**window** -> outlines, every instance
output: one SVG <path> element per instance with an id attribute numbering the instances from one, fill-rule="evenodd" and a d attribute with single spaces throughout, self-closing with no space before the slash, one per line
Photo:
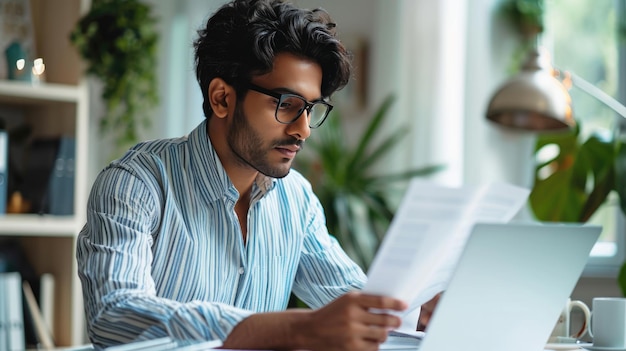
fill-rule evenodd
<path id="1" fill-rule="evenodd" d="M 625 58 L 623 54 L 625 44 L 620 44 L 618 28 L 625 23 L 624 13 L 624 0 L 614 1 L 579 0 L 546 0 L 545 33 L 542 41 L 551 53 L 554 66 L 560 70 L 571 71 L 613 97 L 624 103 L 624 93 L 626 89 L 624 80 L 618 78 L 626 72 Z M 618 195 L 612 192 L 608 200 L 589 222 L 604 225 L 602 235 L 592 251 L 585 274 L 596 276 L 615 276 L 624 261 L 625 232 L 624 217 L 620 209 Z M 625 120 L 621 118 L 611 109 L 587 93 L 573 86 L 570 92 L 572 98 L 575 118 L 581 123 L 583 136 L 592 133 L 607 138 L 613 138 L 615 131 L 626 125 Z"/>

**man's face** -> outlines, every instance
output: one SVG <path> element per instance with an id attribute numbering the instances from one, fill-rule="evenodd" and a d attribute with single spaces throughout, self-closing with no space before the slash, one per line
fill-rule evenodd
<path id="1" fill-rule="evenodd" d="M 243 101 L 237 105 L 233 116 L 232 123 L 227 134 L 227 143 L 242 165 L 251 167 L 265 175 L 276 178 L 280 178 L 287 175 L 296 154 L 301 148 L 304 141 L 310 134 L 309 122 L 306 111 L 294 122 L 290 124 L 282 124 L 276 120 L 275 115 L 277 99 L 250 89 L 246 94 Z M 322 71 L 319 65 L 311 61 L 283 52 L 275 57 L 273 70 L 269 73 L 259 76 L 253 77 L 252 83 L 266 89 L 281 93 L 292 93 L 303 97 L 310 102 L 320 98 L 321 92 Z"/>

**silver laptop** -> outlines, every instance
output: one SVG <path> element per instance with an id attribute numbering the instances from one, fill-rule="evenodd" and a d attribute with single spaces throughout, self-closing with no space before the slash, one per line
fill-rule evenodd
<path id="1" fill-rule="evenodd" d="M 586 264 L 589 254 L 601 231 L 600 226 L 567 224 L 510 223 L 506 224 L 475 224 L 447 288 L 442 297 L 419 347 L 420 351 L 476 350 L 485 351 L 520 351 L 543 350 L 566 300 L 573 290 Z"/>

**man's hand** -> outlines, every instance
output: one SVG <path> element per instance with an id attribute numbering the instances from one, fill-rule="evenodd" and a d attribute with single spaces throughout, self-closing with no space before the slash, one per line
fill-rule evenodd
<path id="1" fill-rule="evenodd" d="M 416 331 L 424 331 L 428 325 L 436 307 L 439 300 L 441 296 L 441 293 L 439 293 L 430 300 L 422 305 L 418 321 L 417 327 Z"/>
<path id="2" fill-rule="evenodd" d="M 378 350 L 379 344 L 386 340 L 388 331 L 400 327 L 401 321 L 399 317 L 389 314 L 372 312 L 371 309 L 398 311 L 404 311 L 408 306 L 403 302 L 393 298 L 369 295 L 358 292 L 351 292 L 341 297 L 324 307 L 312 312 L 311 317 L 307 324 L 310 339 L 306 347 L 315 350 Z"/>
<path id="3" fill-rule="evenodd" d="M 384 312 L 376 313 L 371 310 L 404 311 L 408 306 L 403 302 L 393 298 L 369 295 L 358 292 L 350 292 L 338 298 L 322 308 L 315 310 L 296 309 L 279 312 L 254 314 L 240 322 L 229 335 L 223 344 L 223 348 L 236 349 L 246 348 L 263 349 L 305 349 L 315 351 L 377 351 L 380 344 L 386 340 L 388 331 L 400 326 L 402 320 L 398 317 Z"/>

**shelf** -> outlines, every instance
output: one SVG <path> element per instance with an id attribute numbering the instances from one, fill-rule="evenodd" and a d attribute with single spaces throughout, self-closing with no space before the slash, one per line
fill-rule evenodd
<path id="1" fill-rule="evenodd" d="M 88 192 L 88 172 L 90 149 L 89 89 L 85 75 L 85 65 L 69 38 L 71 32 L 81 17 L 89 8 L 91 0 L 28 0 L 33 31 L 34 55 L 45 60 L 45 81 L 34 83 L 0 78 L 0 113 L 7 131 L 25 125 L 30 133 L 28 142 L 34 140 L 57 139 L 63 136 L 74 137 L 76 141 L 75 159 L 74 198 L 75 211 L 73 215 L 64 216 L 29 214 L 10 214 L 0 215 L 0 243 L 16 242 L 24 249 L 24 254 L 33 267 L 37 274 L 50 273 L 55 277 L 54 320 L 54 340 L 57 348 L 85 344 L 85 320 L 80 281 L 78 277 L 75 249 L 78 234 L 85 223 L 85 214 Z M 13 155 L 25 161 L 26 145 L 20 151 L 19 146 Z M 20 187 L 29 187 L 25 182 Z"/>
<path id="2" fill-rule="evenodd" d="M 62 102 L 77 102 L 81 97 L 81 86 L 50 83 L 35 83 L 16 81 L 0 80 L 0 101 L 32 103 L 39 101 Z"/>
<path id="3" fill-rule="evenodd" d="M 58 216 L 48 215 L 26 214 L 8 214 L 6 215 L 0 215 L 0 236 L 43 236 L 66 237 L 74 238 L 77 234 L 77 231 L 80 225 L 74 216 Z"/>

